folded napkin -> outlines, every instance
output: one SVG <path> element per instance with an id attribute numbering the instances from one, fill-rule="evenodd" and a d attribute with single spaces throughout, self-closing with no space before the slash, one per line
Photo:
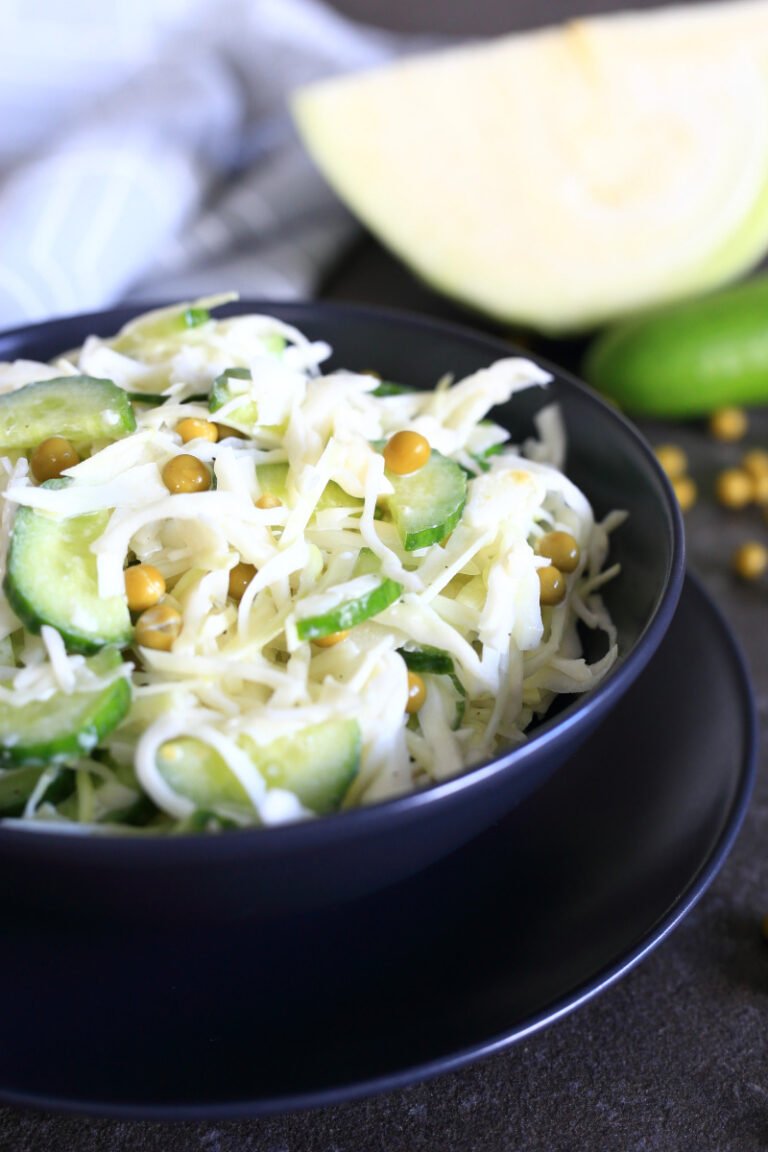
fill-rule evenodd
<path id="1" fill-rule="evenodd" d="M 0 327 L 106 306 L 120 299 L 172 299 L 232 290 L 244 295 L 286 299 L 311 295 L 324 271 L 354 235 L 354 223 L 311 164 L 291 125 L 285 96 L 298 85 L 317 78 L 382 62 L 406 47 L 404 40 L 382 31 L 357 26 L 315 0 L 135 0 L 129 5 L 89 0 L 36 0 L 33 18 L 25 6 L 13 4 L 0 41 Z"/>

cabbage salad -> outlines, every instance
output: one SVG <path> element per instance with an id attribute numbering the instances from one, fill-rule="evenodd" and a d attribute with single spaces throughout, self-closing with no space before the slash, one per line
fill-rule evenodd
<path id="1" fill-rule="evenodd" d="M 211 312 L 229 296 L 144 313 L 107 340 L 96 336 L 50 364 L 22 360 L 0 365 L 0 557 L 4 593 L 0 606 L 0 816 L 7 822 L 58 830 L 169 832 L 277 824 L 379 801 L 449 778 L 524 740 L 526 731 L 559 694 L 583 693 L 600 683 L 617 658 L 616 635 L 599 590 L 619 569 L 608 565 L 609 534 L 623 519 L 617 511 L 598 524 L 587 497 L 563 474 L 565 441 L 558 408 L 546 404 L 537 418 L 537 437 L 517 446 L 488 413 L 524 388 L 546 389 L 550 376 L 526 358 L 504 358 L 456 382 L 445 374 L 431 392 L 406 389 L 367 370 L 322 370 L 333 350 L 270 315 L 215 317 Z M 606 633 L 605 655 L 590 665 L 582 654 L 578 625 Z"/>

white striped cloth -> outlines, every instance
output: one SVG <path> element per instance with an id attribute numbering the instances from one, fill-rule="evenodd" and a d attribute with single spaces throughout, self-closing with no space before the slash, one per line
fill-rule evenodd
<path id="1" fill-rule="evenodd" d="M 310 163 L 290 124 L 285 95 L 304 81 L 381 62 L 405 45 L 393 36 L 353 24 L 314 0 L 114 0 L 4 0 L 3 34 L 0 38 L 0 327 L 102 307 L 121 299 L 173 299 L 233 290 L 245 295 L 285 299 L 310 296 L 323 272 L 354 234 L 354 223 Z"/>

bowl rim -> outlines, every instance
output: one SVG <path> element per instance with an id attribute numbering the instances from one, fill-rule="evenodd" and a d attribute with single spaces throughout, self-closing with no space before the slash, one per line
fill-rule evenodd
<path id="1" fill-rule="evenodd" d="M 630 419 L 575 374 L 499 335 L 487 334 L 470 326 L 411 311 L 374 305 L 322 300 L 279 300 L 245 296 L 214 308 L 222 317 L 256 311 L 281 318 L 299 328 L 302 322 L 326 317 L 403 328 L 472 345 L 490 356 L 528 358 L 601 411 L 636 448 L 656 482 L 666 514 L 669 555 L 663 586 L 653 611 L 631 649 L 595 688 L 572 701 L 560 714 L 542 722 L 528 740 L 447 779 L 395 797 L 310 819 L 282 824 L 229 829 L 224 834 L 143 832 L 112 835 L 61 829 L 54 825 L 6 825 L 0 818 L 0 843 L 23 855 L 66 854 L 67 858 L 121 857 L 149 863 L 173 859 L 183 862 L 202 852 L 225 860 L 259 853 L 268 856 L 294 849 L 311 850 L 330 841 L 340 844 L 364 836 L 382 824 L 418 817 L 424 808 L 460 797 L 467 790 L 490 786 L 500 774 L 520 773 L 583 725 L 597 722 L 625 692 L 650 660 L 675 616 L 685 577 L 685 535 L 681 509 L 668 478 L 645 437 Z M 0 330 L 0 345 L 6 341 L 50 337 L 75 325 L 89 335 L 88 325 L 122 324 L 150 310 L 176 305 L 180 301 L 146 299 Z"/>

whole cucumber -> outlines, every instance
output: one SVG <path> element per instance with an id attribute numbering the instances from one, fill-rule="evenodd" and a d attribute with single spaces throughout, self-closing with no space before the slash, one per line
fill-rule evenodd
<path id="1" fill-rule="evenodd" d="M 585 380 L 615 400 L 627 413 L 668 418 L 702 415 L 728 405 L 754 405 L 768 403 L 768 276 L 760 276 L 702 297 L 635 316 L 600 333 L 587 349 L 582 369 Z"/>

